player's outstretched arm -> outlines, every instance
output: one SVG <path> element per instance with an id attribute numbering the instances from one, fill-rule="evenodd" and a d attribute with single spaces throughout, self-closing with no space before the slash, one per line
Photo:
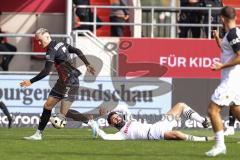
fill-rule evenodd
<path id="1" fill-rule="evenodd" d="M 93 75 L 95 75 L 95 70 L 93 66 L 89 65 L 87 67 L 87 71 Z"/>
<path id="2" fill-rule="evenodd" d="M 233 58 L 233 59 L 228 62 L 224 64 L 223 64 L 219 62 L 214 63 L 211 67 L 211 69 L 215 70 L 219 70 L 225 68 L 231 67 L 235 65 L 240 64 L 240 50 L 236 52 L 237 56 Z"/>
<path id="3" fill-rule="evenodd" d="M 32 83 L 31 84 L 30 80 L 22 80 L 24 81 L 20 82 L 20 86 L 23 87 L 27 87 L 31 85 Z"/>
<path id="4" fill-rule="evenodd" d="M 106 134 L 103 130 L 99 129 L 98 132 L 98 134 L 102 139 L 107 140 L 126 140 L 125 136 L 120 132 L 118 132 L 114 134 Z"/>
<path id="5" fill-rule="evenodd" d="M 46 61 L 44 69 L 37 75 L 30 80 L 25 80 L 20 83 L 20 86 L 23 87 L 27 87 L 31 85 L 33 83 L 42 79 L 48 75 L 50 71 L 53 64 L 53 62 L 51 61 Z"/>

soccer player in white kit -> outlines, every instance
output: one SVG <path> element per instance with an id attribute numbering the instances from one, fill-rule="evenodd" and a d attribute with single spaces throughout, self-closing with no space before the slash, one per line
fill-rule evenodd
<path id="1" fill-rule="evenodd" d="M 213 130 L 215 134 L 216 144 L 211 150 L 205 153 L 208 156 L 215 156 L 221 154 L 226 154 L 226 147 L 224 141 L 224 136 L 223 125 L 222 120 L 220 114 L 222 107 L 226 106 L 230 107 L 230 109 L 234 116 L 239 120 L 240 118 L 240 29 L 236 27 L 236 10 L 232 7 L 226 6 L 221 9 L 220 17 L 226 33 L 223 39 L 221 40 L 217 31 L 214 31 L 214 36 L 217 43 L 221 48 L 221 62 L 214 63 L 211 68 L 214 70 L 221 70 L 221 82 L 211 97 L 211 101 L 208 107 L 208 113 L 212 124 Z"/>
<path id="2" fill-rule="evenodd" d="M 199 137 L 186 134 L 183 133 L 179 131 L 175 131 L 171 130 L 177 125 L 177 121 L 179 120 L 181 115 L 184 115 L 186 118 L 195 120 L 198 122 L 202 123 L 202 124 L 206 129 L 209 125 L 207 124 L 209 124 L 206 118 L 202 117 L 188 106 L 184 103 L 178 103 L 167 113 L 165 115 L 162 121 L 157 122 L 153 124 L 142 123 L 135 120 L 131 120 L 126 122 L 115 112 L 113 112 L 109 113 L 107 120 L 110 125 L 115 127 L 120 131 L 114 134 L 107 134 L 102 130 L 98 128 L 94 128 L 98 135 L 105 140 L 125 140 L 129 139 L 133 140 L 137 139 L 160 140 L 180 140 L 201 141 L 205 141 L 212 140 L 211 137 Z M 95 127 L 97 126 L 92 126 Z"/>

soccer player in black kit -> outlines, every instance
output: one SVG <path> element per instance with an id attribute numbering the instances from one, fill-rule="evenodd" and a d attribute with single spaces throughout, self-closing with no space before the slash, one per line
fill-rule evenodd
<path id="1" fill-rule="evenodd" d="M 28 137 L 24 137 L 25 139 L 30 140 L 42 140 L 42 133 L 48 122 L 50 118 L 52 109 L 60 100 L 61 102 L 61 107 L 60 111 L 64 116 L 67 114 L 68 110 L 78 94 L 79 84 L 78 76 L 82 73 L 76 68 L 72 64 L 72 60 L 70 57 L 70 53 L 75 53 L 83 61 L 87 68 L 88 72 L 94 75 L 95 71 L 81 51 L 79 49 L 75 48 L 70 45 L 63 42 L 59 42 L 52 40 L 49 33 L 47 29 L 41 28 L 36 31 L 35 36 L 42 48 L 47 48 L 46 57 L 46 61 L 44 69 L 37 75 L 31 79 L 22 81 L 20 84 L 21 87 L 28 87 L 33 83 L 38 81 L 42 79 L 48 75 L 53 65 L 54 64 L 58 73 L 59 78 L 49 94 L 48 98 L 44 105 L 43 111 L 42 113 L 37 131 L 33 135 Z"/>

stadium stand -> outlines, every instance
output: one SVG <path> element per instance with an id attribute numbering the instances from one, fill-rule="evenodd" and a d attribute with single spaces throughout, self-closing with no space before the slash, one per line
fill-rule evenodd
<path id="1" fill-rule="evenodd" d="M 108 8 L 99 8 L 101 9 L 97 9 L 97 14 L 102 21 L 103 22 L 109 22 L 110 20 L 109 21 L 110 9 Z M 111 32 L 110 34 L 110 26 L 105 26 L 107 25 L 100 27 L 97 31 L 97 36 L 110 36 Z M 110 4 L 109 0 L 105 1 L 107 0 L 92 0 L 90 1 L 91 5 L 99 5 L 110 6 Z"/>
<path id="2" fill-rule="evenodd" d="M 240 4 L 239 0 L 223 0 L 223 4 L 226 5 L 231 6 L 236 8 L 240 8 Z M 237 20 L 237 24 L 240 24 L 240 10 L 238 10 L 237 13 L 237 18 L 238 16 Z"/>
<path id="3" fill-rule="evenodd" d="M 110 17 L 109 19 L 110 13 L 110 8 L 98 8 L 97 11 L 97 15 L 102 22 L 110 22 Z M 111 35 L 110 25 L 103 25 L 97 29 L 96 35 L 99 36 L 110 37 Z M 90 4 L 93 6 L 110 6 L 110 0 L 90 0 Z M 125 26 L 124 35 L 125 36 L 127 37 L 131 35 L 130 28 L 129 26 Z M 75 22 L 75 27 L 77 27 L 81 21 L 78 17 L 76 17 L 74 18 Z M 92 12 L 94 12 L 94 8 L 91 8 Z"/>

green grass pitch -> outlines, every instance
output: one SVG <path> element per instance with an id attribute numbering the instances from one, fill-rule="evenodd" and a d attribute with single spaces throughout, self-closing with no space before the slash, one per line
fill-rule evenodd
<path id="1" fill-rule="evenodd" d="M 171 141 L 150 141 L 146 140 L 128 141 L 104 141 L 99 138 L 95 140 L 91 138 L 91 131 L 88 129 L 71 129 L 67 128 L 58 130 L 53 128 L 47 128 L 44 135 L 44 139 L 41 141 L 27 141 L 22 139 L 22 137 L 31 135 L 36 130 L 32 128 L 14 128 L 12 129 L 0 128 L 0 160 L 38 160 L 42 159 L 47 160 L 112 160 L 122 160 L 120 159 L 128 160 L 152 160 L 150 159 L 158 160 L 192 160 L 213 159 L 232 160 L 239 159 L 240 155 L 240 144 L 236 143 L 240 140 L 240 133 L 236 132 L 236 134 L 226 138 L 227 151 L 227 155 L 222 155 L 215 158 L 209 158 L 204 155 L 204 152 L 209 150 L 213 146 L 214 142 L 197 142 Z M 211 130 L 189 130 L 191 129 L 182 131 L 200 136 L 213 134 Z M 112 129 L 107 129 L 107 132 L 112 132 Z"/>

